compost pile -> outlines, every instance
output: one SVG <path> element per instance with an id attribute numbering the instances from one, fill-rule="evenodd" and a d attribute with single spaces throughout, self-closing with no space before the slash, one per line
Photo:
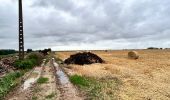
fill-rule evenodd
<path id="1" fill-rule="evenodd" d="M 70 56 L 70 58 L 66 59 L 64 62 L 64 63 L 69 64 L 75 64 L 82 65 L 87 64 L 100 63 L 104 63 L 104 60 L 103 60 L 98 56 L 97 55 L 90 52 L 84 52 L 82 53 L 78 53 Z"/>
<path id="2" fill-rule="evenodd" d="M 14 70 L 15 68 L 14 69 L 13 64 L 15 60 L 13 57 L 9 57 L 7 58 L 2 58 L 0 61 L 0 74 L 6 73 L 6 72 L 10 70 Z"/>

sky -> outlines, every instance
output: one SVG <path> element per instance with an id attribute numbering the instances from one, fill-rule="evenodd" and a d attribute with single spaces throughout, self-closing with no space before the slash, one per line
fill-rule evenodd
<path id="1" fill-rule="evenodd" d="M 140 49 L 150 47 L 170 48 L 170 0 L 23 0 L 24 32 L 25 45 L 25 49 L 31 48 L 34 49 L 52 48 L 54 50 L 77 50 L 110 49 Z M 18 0 L 0 0 L 0 49 L 5 49 L 9 48 L 14 49 L 18 49 Z"/>

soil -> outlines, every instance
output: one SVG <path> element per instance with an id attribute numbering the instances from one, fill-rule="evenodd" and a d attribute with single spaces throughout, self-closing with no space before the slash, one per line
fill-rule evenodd
<path id="1" fill-rule="evenodd" d="M 6 100 L 70 100 L 70 98 L 73 100 L 83 100 L 83 99 L 79 94 L 78 90 L 72 85 L 67 76 L 60 67 L 54 60 L 50 60 L 46 65 L 42 65 L 41 67 L 37 67 L 32 71 L 30 72 L 25 75 L 27 78 L 23 78 L 25 79 L 24 83 L 19 86 L 12 92 L 6 97 Z M 36 82 L 39 77 L 48 78 L 48 82 L 42 84 L 36 83 Z"/>
<path id="2" fill-rule="evenodd" d="M 69 64 L 75 64 L 82 65 L 87 64 L 100 63 L 104 63 L 104 62 L 100 57 L 93 53 L 89 52 L 85 52 L 81 53 L 77 53 L 72 55 L 67 59 L 64 61 L 64 63 Z"/>
<path id="3" fill-rule="evenodd" d="M 42 73 L 41 77 L 46 78 L 48 78 L 48 82 L 43 84 L 38 84 L 37 82 L 37 84 L 34 88 L 33 94 L 33 98 L 38 98 L 35 100 L 49 100 L 47 99 L 52 100 L 58 100 L 58 96 L 59 92 L 56 87 L 56 80 L 55 82 L 56 78 L 55 80 L 53 65 L 52 67 L 50 62 L 48 62 L 44 67 L 44 69 Z"/>
<path id="4" fill-rule="evenodd" d="M 58 82 L 58 88 L 60 91 L 59 100 L 70 100 L 70 98 L 73 100 L 84 100 L 82 96 L 81 97 L 78 91 L 69 80 L 69 78 L 67 76 L 59 66 L 56 62 L 53 62 L 54 66 L 56 70 L 56 75 Z"/>
<path id="5" fill-rule="evenodd" d="M 31 88 L 33 85 L 37 80 L 40 76 L 41 75 L 42 67 L 37 67 L 32 71 L 31 71 L 25 75 L 25 79 L 23 83 L 21 85 L 16 88 L 16 90 L 12 92 L 7 96 L 6 100 L 30 100 L 31 96 L 32 98 L 32 93 L 33 89 Z"/>

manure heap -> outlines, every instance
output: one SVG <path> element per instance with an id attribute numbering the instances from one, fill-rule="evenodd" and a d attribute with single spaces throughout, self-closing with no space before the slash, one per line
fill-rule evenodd
<path id="1" fill-rule="evenodd" d="M 75 64 L 82 65 L 87 64 L 100 63 L 104 63 L 104 60 L 103 60 L 98 56 L 95 54 L 88 52 L 84 52 L 82 53 L 78 53 L 70 56 L 70 58 L 66 59 L 64 62 L 64 63 L 69 64 Z"/>

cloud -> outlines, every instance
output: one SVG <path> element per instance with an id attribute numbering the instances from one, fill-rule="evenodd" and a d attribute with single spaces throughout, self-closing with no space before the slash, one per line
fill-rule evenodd
<path id="1" fill-rule="evenodd" d="M 166 47 L 170 47 L 169 38 L 170 40 L 170 22 L 170 5 L 170 1 L 166 0 L 127 0 L 126 1 L 122 0 L 65 0 L 26 0 L 23 1 L 24 19 L 25 47 L 30 48 L 39 49 L 37 48 L 51 47 L 55 49 L 112 49 L 135 48 L 145 48 L 151 46 Z M 17 40 L 18 36 L 15 34 L 18 34 L 17 27 L 17 0 L 0 0 L 0 41 L 4 43 L 0 48 L 17 48 Z M 5 40 L 10 40 L 11 42 L 6 43 Z"/>

